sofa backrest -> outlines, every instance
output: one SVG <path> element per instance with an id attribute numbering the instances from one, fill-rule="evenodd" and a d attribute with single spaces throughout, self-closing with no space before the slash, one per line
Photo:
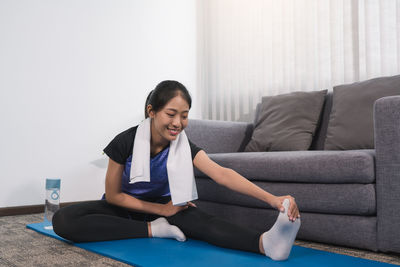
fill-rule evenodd
<path id="1" fill-rule="evenodd" d="M 325 97 L 324 105 L 321 113 L 319 121 L 312 143 L 310 147 L 310 150 L 323 150 L 329 121 L 330 114 L 332 107 L 332 101 L 333 93 L 329 90 L 327 94 Z M 261 103 L 259 103 L 256 107 L 255 115 L 253 123 L 253 125 L 256 125 L 261 109 Z"/>
<path id="2" fill-rule="evenodd" d="M 225 153 L 242 152 L 251 138 L 253 130 L 253 124 L 244 122 L 235 122 L 212 120 L 208 120 L 190 119 L 189 123 L 185 131 L 189 139 L 195 144 L 203 149 L 208 153 Z"/>

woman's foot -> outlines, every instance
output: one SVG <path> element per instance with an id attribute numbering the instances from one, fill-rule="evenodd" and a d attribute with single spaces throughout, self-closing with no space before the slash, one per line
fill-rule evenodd
<path id="1" fill-rule="evenodd" d="M 167 220 L 163 217 L 161 217 L 149 223 L 149 229 L 150 237 L 169 238 L 174 238 L 177 240 L 182 242 L 186 240 L 186 238 L 183 232 L 176 226 L 169 224 Z"/>
<path id="2" fill-rule="evenodd" d="M 272 228 L 268 231 L 263 233 L 260 238 L 261 245 L 260 250 L 267 256 L 274 260 L 286 260 L 289 256 L 290 252 L 298 231 L 301 224 L 300 219 L 296 219 L 294 222 L 290 221 L 287 214 L 290 202 L 289 199 L 285 199 L 283 203 L 285 210 L 284 212 L 280 212 L 278 217 L 275 223 Z"/>

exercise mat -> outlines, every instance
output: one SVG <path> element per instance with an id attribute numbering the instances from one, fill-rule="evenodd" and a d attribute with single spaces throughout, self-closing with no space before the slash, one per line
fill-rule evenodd
<path id="1" fill-rule="evenodd" d="M 40 233 L 72 244 L 73 245 L 87 250 L 131 265 L 147 267 L 156 266 L 161 266 L 165 267 L 172 266 L 176 267 L 219 266 L 250 266 L 254 267 L 263 266 L 304 267 L 323 266 L 327 267 L 332 266 L 361 266 L 366 267 L 373 266 L 378 267 L 395 266 L 395 265 L 369 260 L 338 254 L 297 246 L 293 246 L 290 256 L 286 261 L 274 261 L 265 256 L 259 254 L 218 247 L 198 240 L 189 239 L 185 242 L 179 242 L 173 239 L 151 238 L 141 238 L 96 242 L 74 243 L 64 239 L 53 232 L 52 227 L 43 223 L 38 223 L 28 224 L 27 228 L 34 230 Z"/>

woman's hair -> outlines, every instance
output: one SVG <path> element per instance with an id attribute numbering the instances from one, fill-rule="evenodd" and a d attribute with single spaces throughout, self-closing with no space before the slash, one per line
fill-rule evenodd
<path id="1" fill-rule="evenodd" d="M 189 106 L 189 110 L 191 107 L 191 97 L 188 91 L 184 85 L 176 81 L 170 80 L 166 80 L 159 83 L 154 90 L 151 91 L 147 97 L 145 105 L 145 118 L 149 117 L 147 110 L 147 107 L 150 103 L 152 106 L 152 111 L 157 112 L 160 110 L 173 98 L 178 95 L 181 95 L 183 99 L 185 99 Z"/>

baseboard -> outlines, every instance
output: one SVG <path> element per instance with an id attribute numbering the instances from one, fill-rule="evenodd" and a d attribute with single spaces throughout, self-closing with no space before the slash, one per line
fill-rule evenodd
<path id="1" fill-rule="evenodd" d="M 0 208 L 0 216 L 5 216 L 22 215 L 40 213 L 44 213 L 44 204 L 40 205 L 34 205 L 22 206 L 10 207 Z M 78 201 L 80 202 L 68 202 L 60 203 L 60 207 L 63 207 L 82 202 L 83 201 Z"/>

